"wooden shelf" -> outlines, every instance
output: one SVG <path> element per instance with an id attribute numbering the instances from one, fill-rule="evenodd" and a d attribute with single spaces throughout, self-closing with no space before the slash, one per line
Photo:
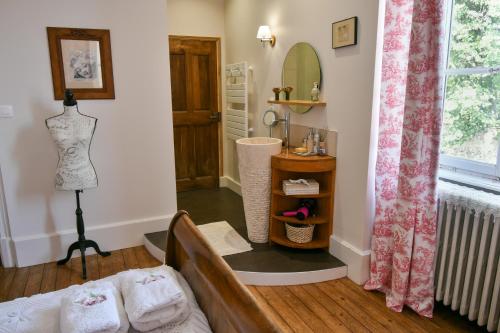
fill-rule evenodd
<path id="1" fill-rule="evenodd" d="M 330 196 L 331 194 L 330 192 L 322 191 L 318 194 L 303 194 L 287 195 L 281 190 L 273 190 L 273 194 L 285 197 L 296 198 L 322 198 Z"/>
<path id="2" fill-rule="evenodd" d="M 272 238 L 271 236 L 271 241 L 278 244 L 289 247 L 303 249 L 309 249 L 328 248 L 329 246 L 329 241 L 327 240 L 314 240 L 310 242 L 304 243 L 299 243 L 293 242 L 285 238 L 273 236 Z"/>
<path id="3" fill-rule="evenodd" d="M 306 219 L 302 220 L 300 220 L 294 217 L 290 217 L 275 215 L 271 217 L 282 222 L 294 224 L 322 224 L 327 223 L 329 222 L 327 218 L 321 217 L 310 217 Z"/>
<path id="4" fill-rule="evenodd" d="M 310 107 L 317 106 L 326 106 L 326 102 L 322 101 L 301 100 L 268 100 L 268 103 L 273 104 L 287 105 L 306 106 L 312 106 Z"/>

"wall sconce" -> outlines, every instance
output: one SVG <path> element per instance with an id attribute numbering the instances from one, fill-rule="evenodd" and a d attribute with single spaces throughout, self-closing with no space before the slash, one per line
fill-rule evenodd
<path id="1" fill-rule="evenodd" d="M 276 42 L 276 38 L 275 35 L 273 35 L 269 26 L 265 25 L 259 27 L 256 38 L 261 40 L 260 41 L 262 42 L 262 46 L 264 47 L 266 42 L 270 42 L 271 47 L 275 47 L 274 46 Z"/>

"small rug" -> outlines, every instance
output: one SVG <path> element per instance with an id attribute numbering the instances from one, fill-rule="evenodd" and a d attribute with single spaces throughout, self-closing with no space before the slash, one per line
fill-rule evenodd
<path id="1" fill-rule="evenodd" d="M 210 244 L 216 251 L 219 255 L 223 256 L 245 252 L 253 250 L 250 244 L 227 222 L 223 221 L 199 225 L 198 228 L 207 239 Z"/>

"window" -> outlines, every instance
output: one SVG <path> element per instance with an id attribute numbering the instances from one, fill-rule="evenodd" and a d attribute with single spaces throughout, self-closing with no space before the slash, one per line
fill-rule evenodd
<path id="1" fill-rule="evenodd" d="M 446 79 L 442 135 L 441 144 L 441 163 L 443 167 L 457 171 L 462 171 L 500 180 L 500 20 L 500 0 L 455 0 L 449 11 L 449 27 L 448 56 L 445 74 Z"/>

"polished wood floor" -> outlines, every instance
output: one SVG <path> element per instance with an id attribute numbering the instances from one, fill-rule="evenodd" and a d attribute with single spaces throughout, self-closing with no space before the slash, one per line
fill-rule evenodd
<path id="1" fill-rule="evenodd" d="M 284 332 L 486 332 L 472 323 L 443 307 L 438 307 L 432 320 L 420 317 L 411 310 L 406 309 L 401 313 L 396 313 L 386 308 L 383 294 L 376 292 L 367 292 L 347 278 L 322 283 L 294 286 L 273 287 L 247 286 L 252 293 Z M 61 266 L 51 263 L 21 268 L 0 268 L 0 302 L 7 301 L 19 297 L 48 292 L 64 288 L 72 284 L 80 284 L 84 282 L 81 278 L 81 264 L 79 258 L 75 258 L 65 265 Z M 87 256 L 89 280 L 99 279 L 127 269 L 153 267 L 160 264 L 142 246 L 115 251 L 109 257 Z"/>
<path id="2" fill-rule="evenodd" d="M 39 293 L 44 293 L 65 288 L 73 284 L 79 284 L 87 282 L 81 278 L 81 262 L 80 258 L 73 258 L 65 265 L 58 266 L 55 262 L 20 268 L 0 268 L 0 302 L 6 301 L 25 296 L 27 297 Z M 160 262 L 151 256 L 143 246 L 113 251 L 111 255 L 107 257 L 102 257 L 95 255 L 86 256 L 87 268 L 87 274 L 88 280 L 94 280 L 106 277 L 127 269 L 152 267 L 160 265 Z"/>
<path id="3" fill-rule="evenodd" d="M 344 279 L 313 284 L 294 286 L 267 287 L 259 286 L 248 286 L 259 302 L 272 316 L 284 332 L 488 332 L 443 306 L 438 306 L 434 312 L 434 319 L 430 319 L 421 317 L 411 310 L 406 308 L 400 313 L 393 312 L 385 306 L 385 296 L 379 292 L 368 292 L 345 277 Z"/>

